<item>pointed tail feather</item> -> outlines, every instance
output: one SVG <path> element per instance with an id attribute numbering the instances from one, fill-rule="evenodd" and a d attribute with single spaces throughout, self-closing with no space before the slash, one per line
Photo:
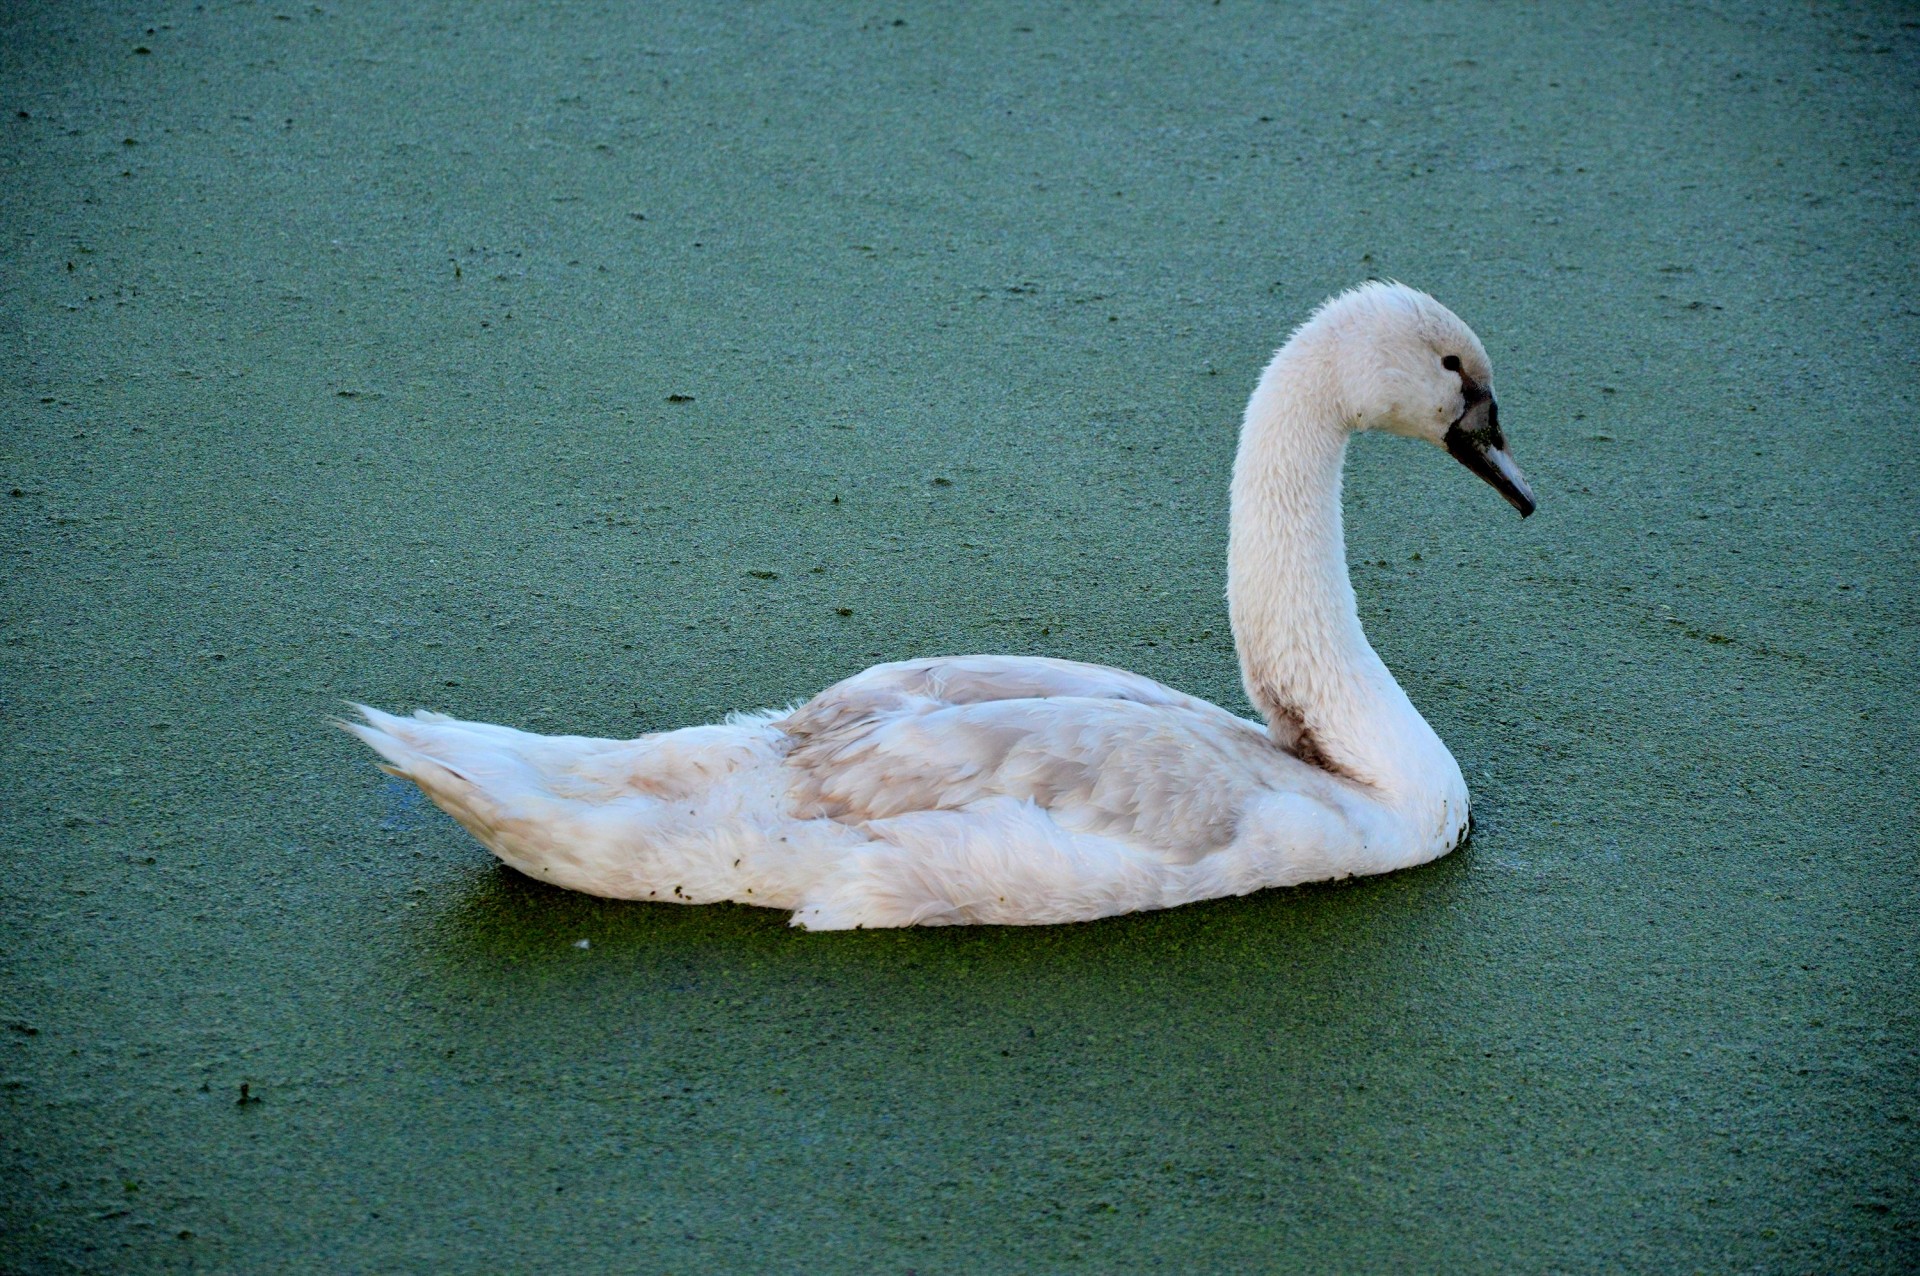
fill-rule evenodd
<path id="1" fill-rule="evenodd" d="M 583 758 L 616 746 L 619 742 L 541 736 L 491 724 L 467 722 L 422 710 L 407 718 L 355 703 L 365 722 L 340 721 L 336 724 L 362 740 L 382 758 L 381 770 L 413 782 L 492 851 L 524 871 L 544 860 L 551 845 L 571 841 L 587 831 L 580 826 L 590 807 L 564 792 L 566 773 Z"/>
<path id="2" fill-rule="evenodd" d="M 350 702 L 354 710 L 364 718 L 365 723 L 333 718 L 333 724 L 362 740 L 386 761 L 377 765 L 388 774 L 413 780 L 418 772 L 429 767 L 445 772 L 453 779 L 471 785 L 471 779 L 443 760 L 435 758 L 421 749 L 421 742 L 409 738 L 405 720 L 363 704 Z M 419 711 L 418 717 L 423 721 L 445 720 L 443 715 L 427 716 L 426 711 Z"/>

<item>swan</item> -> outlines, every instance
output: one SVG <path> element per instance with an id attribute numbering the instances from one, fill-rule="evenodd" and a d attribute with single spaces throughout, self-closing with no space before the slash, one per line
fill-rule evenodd
<path id="1" fill-rule="evenodd" d="M 1460 768 L 1364 637 L 1346 567 L 1339 487 L 1349 436 L 1376 429 L 1438 444 L 1528 516 L 1535 499 L 1502 438 L 1488 356 L 1474 331 L 1434 298 L 1403 284 L 1373 281 L 1329 299 L 1292 333 L 1263 372 L 1245 410 L 1231 490 L 1227 601 L 1246 694 L 1264 721 L 1251 720 L 1128 671 L 1052 658 L 975 654 L 878 664 L 799 705 L 626 740 L 542 736 L 423 711 L 406 718 L 356 705 L 364 721 L 339 723 L 379 753 L 385 771 L 412 781 L 506 863 L 532 878 L 600 896 L 682 903 L 726 901 L 790 910 L 792 925 L 816 931 L 920 925 L 1064 923 L 1418 865 L 1450 852 L 1468 831 L 1468 795 Z"/>

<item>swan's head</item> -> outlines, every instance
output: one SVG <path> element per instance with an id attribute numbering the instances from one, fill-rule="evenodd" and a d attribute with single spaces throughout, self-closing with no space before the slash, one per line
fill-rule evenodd
<path id="1" fill-rule="evenodd" d="M 1440 446 L 1496 489 L 1525 518 L 1536 506 L 1528 483 L 1509 455 L 1499 423 L 1490 361 L 1479 338 L 1462 320 L 1429 295 L 1401 284 L 1375 281 L 1328 300 L 1296 334 L 1331 359 L 1347 423 L 1354 429 L 1377 430 L 1422 439 Z"/>

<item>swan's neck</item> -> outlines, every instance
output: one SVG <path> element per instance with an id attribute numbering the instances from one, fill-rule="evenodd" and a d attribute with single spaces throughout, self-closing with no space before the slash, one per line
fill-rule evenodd
<path id="1" fill-rule="evenodd" d="M 1341 477 L 1349 435 L 1332 370 L 1297 338 L 1276 356 L 1248 405 L 1233 477 L 1228 592 L 1232 625 L 1248 697 L 1266 719 L 1275 743 L 1366 787 L 1394 807 L 1465 824 L 1465 793 L 1458 767 L 1371 647 L 1360 625 L 1345 557 L 1341 502 Z"/>

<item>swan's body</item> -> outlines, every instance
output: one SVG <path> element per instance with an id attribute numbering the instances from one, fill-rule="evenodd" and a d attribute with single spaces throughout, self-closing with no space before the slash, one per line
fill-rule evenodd
<path id="1" fill-rule="evenodd" d="M 877 665 L 798 707 L 624 741 L 542 736 L 423 713 L 404 719 L 369 709 L 353 730 L 507 863 L 538 880 L 603 896 L 692 903 L 726 900 L 786 909 L 807 929 L 974 923 L 1029 924 L 1073 921 L 1421 864 L 1453 849 L 1467 831 L 1468 795 L 1458 766 L 1364 639 L 1345 567 L 1339 491 L 1347 438 L 1354 429 L 1380 428 L 1440 442 L 1527 513 L 1533 504 L 1499 437 L 1486 354 L 1470 329 L 1430 297 L 1399 285 L 1370 284 L 1327 302 L 1277 353 L 1248 404 L 1234 473 L 1228 595 L 1246 689 L 1266 721 L 1252 721 L 1123 670 L 1028 656 L 962 656 Z"/>

